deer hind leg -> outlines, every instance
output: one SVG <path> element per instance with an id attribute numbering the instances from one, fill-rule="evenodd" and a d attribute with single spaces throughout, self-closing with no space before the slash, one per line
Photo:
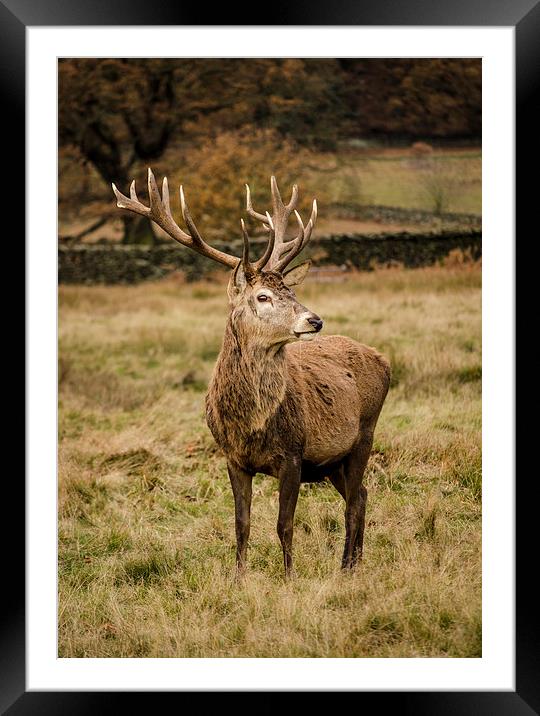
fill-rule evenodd
<path id="1" fill-rule="evenodd" d="M 371 450 L 374 434 L 370 431 L 363 434 L 345 461 L 344 467 L 346 500 L 345 521 L 346 533 L 345 544 L 342 562 L 342 568 L 353 568 L 362 556 L 366 506 L 367 500 L 367 489 L 362 483 L 363 477 Z"/>
<path id="2" fill-rule="evenodd" d="M 293 526 L 293 520 L 297 502 L 300 485 L 301 473 L 299 461 L 292 461 L 280 471 L 279 480 L 279 511 L 277 527 L 278 535 L 282 546 L 284 563 L 285 575 L 287 577 L 291 576 L 293 567 L 292 554 Z"/>
<path id="3" fill-rule="evenodd" d="M 250 514 L 252 495 L 252 482 L 253 476 L 235 465 L 228 463 L 228 472 L 233 492 L 235 504 L 235 521 L 237 548 L 236 555 L 236 561 L 237 573 L 241 573 L 245 570 L 246 562 L 248 541 L 250 530 Z"/>

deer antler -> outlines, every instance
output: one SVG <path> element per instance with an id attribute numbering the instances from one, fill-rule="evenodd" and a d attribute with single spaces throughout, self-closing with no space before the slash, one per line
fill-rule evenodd
<path id="1" fill-rule="evenodd" d="M 170 208 L 169 193 L 167 178 L 164 177 L 162 185 L 162 196 L 160 196 L 154 175 L 149 167 L 148 172 L 148 188 L 150 208 L 140 202 L 136 194 L 135 181 L 133 180 L 130 187 L 130 197 L 123 195 L 113 183 L 112 187 L 117 199 L 117 206 L 134 212 L 150 219 L 160 226 L 167 234 L 181 244 L 196 251 L 200 254 L 219 262 L 231 268 L 235 268 L 238 264 L 239 259 L 212 247 L 203 240 L 194 223 L 186 203 L 182 185 L 180 189 L 180 198 L 183 217 L 188 229 L 189 234 L 183 231 L 173 219 Z"/>
<path id="2" fill-rule="evenodd" d="M 267 263 L 270 257 L 274 247 L 275 235 L 274 227 L 270 216 L 267 211 L 265 221 L 268 222 L 268 227 L 270 232 L 268 242 L 264 253 L 261 258 L 254 262 L 249 262 L 250 241 L 243 218 L 240 220 L 241 224 L 243 239 L 243 256 L 242 260 L 244 271 L 246 275 L 254 275 L 260 271 Z"/>
<path id="3" fill-rule="evenodd" d="M 248 214 L 262 222 L 274 235 L 273 245 L 258 262 L 260 270 L 264 265 L 272 271 L 280 272 L 300 253 L 309 240 L 317 217 L 317 204 L 314 198 L 310 219 L 305 227 L 299 214 L 296 210 L 298 199 L 298 188 L 296 184 L 293 186 L 291 198 L 288 204 L 284 204 L 279 191 L 275 176 L 271 176 L 271 187 L 273 210 L 272 218 L 266 211 L 266 215 L 257 212 L 253 209 L 249 187 L 246 183 L 246 206 Z M 293 210 L 299 226 L 299 234 L 293 239 L 285 242 L 285 234 L 289 218 Z M 263 257 L 266 261 L 262 263 Z"/>

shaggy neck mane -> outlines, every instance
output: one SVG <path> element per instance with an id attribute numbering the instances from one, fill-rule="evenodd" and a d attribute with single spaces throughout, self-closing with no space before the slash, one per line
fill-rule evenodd
<path id="1" fill-rule="evenodd" d="M 285 396 L 286 378 L 286 364 L 283 346 L 273 348 L 269 350 L 260 346 L 247 330 L 244 333 L 241 316 L 230 315 L 227 323 L 221 351 L 217 360 L 211 385 L 212 398 L 220 419 L 228 429 L 238 433 L 249 434 L 262 429 L 270 417 L 275 413 Z"/>

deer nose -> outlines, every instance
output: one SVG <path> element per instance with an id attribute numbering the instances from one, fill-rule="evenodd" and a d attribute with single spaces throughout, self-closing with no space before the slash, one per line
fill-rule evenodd
<path id="1" fill-rule="evenodd" d="M 322 329 L 323 323 L 323 322 L 319 317 L 315 316 L 306 320 L 313 326 L 316 332 L 318 332 Z"/>

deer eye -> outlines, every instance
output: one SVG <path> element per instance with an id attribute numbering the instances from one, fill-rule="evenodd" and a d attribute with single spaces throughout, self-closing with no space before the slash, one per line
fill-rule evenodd
<path id="1" fill-rule="evenodd" d="M 261 294 L 257 296 L 257 300 L 261 302 L 269 301 L 270 299 L 270 297 L 264 294 Z"/>

